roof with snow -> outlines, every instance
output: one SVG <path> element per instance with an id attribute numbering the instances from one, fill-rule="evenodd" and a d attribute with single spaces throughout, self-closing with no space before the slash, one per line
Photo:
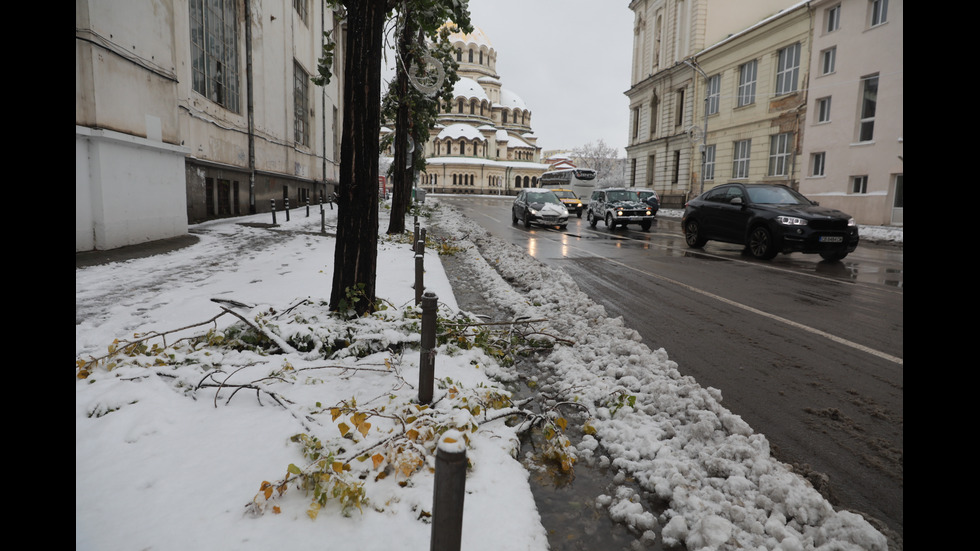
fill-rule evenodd
<path id="1" fill-rule="evenodd" d="M 507 108 L 512 109 L 516 108 L 523 110 L 528 110 L 528 108 L 522 99 L 510 90 L 502 88 L 500 92 L 500 105 Z"/>
<path id="2" fill-rule="evenodd" d="M 481 100 L 489 101 L 485 91 L 476 81 L 466 77 L 461 77 L 458 82 L 454 85 L 453 93 L 453 97 L 458 97 L 475 98 Z"/>
<path id="3" fill-rule="evenodd" d="M 477 139 L 483 141 L 485 140 L 484 136 L 475 128 L 467 124 L 457 123 L 447 127 L 438 134 L 438 139 L 444 139 L 448 138 L 455 139 L 462 138 L 470 140 Z"/>

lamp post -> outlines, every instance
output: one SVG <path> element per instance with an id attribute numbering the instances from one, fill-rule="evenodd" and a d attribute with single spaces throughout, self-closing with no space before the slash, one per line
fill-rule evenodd
<path id="1" fill-rule="evenodd" d="M 704 111 L 703 118 L 704 118 L 701 143 L 701 164 L 699 180 L 699 194 L 703 193 L 704 189 L 706 158 L 706 151 L 708 116 L 708 104 L 709 100 L 708 91 L 708 77 L 692 58 L 684 60 L 684 63 L 699 73 L 703 78 L 705 82 L 705 88 Z"/>

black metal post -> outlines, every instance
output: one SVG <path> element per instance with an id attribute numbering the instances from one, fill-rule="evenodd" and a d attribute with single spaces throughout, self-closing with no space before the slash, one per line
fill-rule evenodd
<path id="1" fill-rule="evenodd" d="M 415 303 L 417 307 L 421 303 L 424 287 L 424 251 L 426 230 L 422 228 L 420 237 L 415 243 L 413 248 L 415 251 L 415 282 L 414 286 L 415 292 Z"/>
<path id="2" fill-rule="evenodd" d="M 310 202 L 308 196 L 306 199 L 306 217 L 310 217 Z"/>
<path id="3" fill-rule="evenodd" d="M 287 223 L 290 219 L 289 201 L 288 197 L 284 197 L 284 208 L 286 216 Z"/>
<path id="4" fill-rule="evenodd" d="M 437 297 L 434 293 L 428 292 L 423 295 L 421 302 L 422 310 L 422 327 L 420 357 L 419 392 L 419 402 L 423 404 L 430 404 L 433 396 L 434 376 L 434 359 L 436 352 L 435 348 Z"/>
<path id="5" fill-rule="evenodd" d="M 460 551 L 461 541 L 465 487 L 465 478 L 467 465 L 465 441 L 458 431 L 452 430 L 445 433 L 439 443 L 436 455 L 436 459 L 430 551 Z"/>
<path id="6" fill-rule="evenodd" d="M 276 207 L 275 200 L 271 198 L 271 206 L 272 220 L 272 224 L 276 225 Z"/>

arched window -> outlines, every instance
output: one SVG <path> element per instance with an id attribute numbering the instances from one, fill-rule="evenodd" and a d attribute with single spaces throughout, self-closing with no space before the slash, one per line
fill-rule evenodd
<path id="1" fill-rule="evenodd" d="M 457 184 L 457 175 L 455 174 L 453 174 L 453 185 L 456 186 Z"/>
<path id="2" fill-rule="evenodd" d="M 537 177 L 532 177 L 531 181 L 532 187 L 536 187 L 538 186 Z"/>
<path id="3" fill-rule="evenodd" d="M 474 57 L 472 47 L 469 51 L 469 60 L 468 58 L 469 63 L 473 63 Z"/>
<path id="4" fill-rule="evenodd" d="M 524 187 L 529 187 L 529 180 L 528 176 L 525 176 L 524 179 Z"/>
<path id="5" fill-rule="evenodd" d="M 465 140 L 461 139 L 459 143 L 460 151 L 460 155 L 465 155 Z"/>
<path id="6" fill-rule="evenodd" d="M 506 111 L 502 111 L 502 123 L 506 125 L 508 117 L 507 116 L 508 112 Z"/>
<path id="7" fill-rule="evenodd" d="M 456 56 L 456 60 L 459 62 L 462 61 L 462 52 L 461 48 L 457 48 Z"/>
<path id="8" fill-rule="evenodd" d="M 521 184 L 521 177 L 519 176 L 515 176 L 515 188 L 519 188 L 522 187 Z"/>
<path id="9" fill-rule="evenodd" d="M 476 99 L 471 99 L 470 104 L 470 115 L 475 114 Z"/>
<path id="10" fill-rule="evenodd" d="M 464 105 L 464 101 L 461 97 L 458 101 L 458 112 L 459 114 L 463 114 Z"/>

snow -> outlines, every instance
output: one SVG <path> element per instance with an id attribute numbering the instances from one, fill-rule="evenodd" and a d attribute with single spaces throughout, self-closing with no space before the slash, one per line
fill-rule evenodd
<path id="1" fill-rule="evenodd" d="M 385 310 L 350 321 L 326 312 L 333 266 L 333 239 L 320 234 L 320 220 L 297 209 L 275 229 L 241 224 L 271 222 L 265 214 L 193 225 L 199 243 L 162 255 L 76 270 L 76 361 L 105 355 L 113 340 L 173 329 L 159 353 L 116 355 L 111 371 L 103 363 L 76 382 L 76 550 L 290 549 L 321 547 L 367 550 L 428 549 L 436 446 L 465 443 L 468 461 L 462 547 L 471 551 L 549 549 L 530 490 L 528 471 L 518 458 L 518 429 L 490 415 L 488 395 L 510 395 L 501 381 L 514 380 L 515 373 L 479 348 L 445 342 L 437 348 L 435 397 L 429 409 L 416 403 L 420 364 L 414 291 L 414 256 L 406 240 L 382 237 L 379 246 L 377 288 Z M 688 549 L 887 549 L 884 537 L 857 514 L 836 511 L 803 479 L 770 456 L 767 439 L 722 406 L 722 393 L 680 374 L 665 349 L 650 350 L 620 318 L 610 318 L 564 272 L 545 266 L 470 224 L 448 206 L 434 207 L 430 216 L 460 250 L 456 253 L 492 305 L 516 318 L 548 319 L 545 331 L 575 344 L 559 343 L 537 363 L 547 375 L 542 383 L 585 408 L 591 430 L 570 453 L 580 464 L 613 465 L 670 506 L 663 512 L 650 511 L 636 491 L 625 485 L 595 501 L 641 536 L 640 544 L 683 542 Z M 361 502 L 329 499 L 313 515 L 311 498 L 292 484 L 264 492 L 263 481 L 276 485 L 294 469 L 313 473 L 317 461 L 304 454 L 304 433 L 351 469 L 331 478 L 363 489 Z M 222 313 L 221 306 L 262 327 L 288 352 L 271 354 L 241 348 L 193 345 L 179 339 L 192 335 L 230 338 L 239 319 L 229 313 L 206 325 L 188 328 Z M 439 297 L 439 316 L 464 318 L 436 253 L 425 251 L 425 286 Z M 324 349 L 345 340 L 356 344 L 330 355 Z M 326 210 L 327 231 L 332 233 L 337 211 Z M 383 441 L 400 437 L 404 446 L 384 448 Z M 406 428 L 420 433 L 411 443 Z"/>

